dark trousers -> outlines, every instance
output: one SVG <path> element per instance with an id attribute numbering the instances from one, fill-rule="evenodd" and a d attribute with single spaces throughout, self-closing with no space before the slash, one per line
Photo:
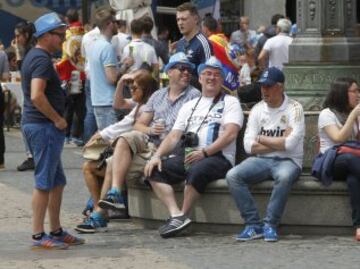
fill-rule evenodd
<path id="1" fill-rule="evenodd" d="M 4 132 L 3 126 L 4 120 L 4 108 L 5 104 L 4 99 L 4 95 L 0 84 L 0 164 L 3 164 L 4 162 L 5 145 Z"/>
<path id="2" fill-rule="evenodd" d="M 84 126 L 85 110 L 86 112 L 85 105 L 85 96 L 84 92 L 83 92 L 79 94 L 75 94 L 67 96 L 66 103 L 66 107 L 64 115 L 68 125 L 66 131 L 66 137 L 70 137 L 71 136 L 78 138 L 82 138 L 84 130 Z M 75 122 L 74 119 L 74 115 L 75 117 Z"/>
<path id="3" fill-rule="evenodd" d="M 346 153 L 348 154 L 342 154 L 337 156 L 335 160 L 334 167 L 334 180 L 346 180 L 350 196 L 350 201 L 352 209 L 352 215 L 353 225 L 358 228 L 360 228 L 360 164 L 360 158 L 352 154 Z"/>

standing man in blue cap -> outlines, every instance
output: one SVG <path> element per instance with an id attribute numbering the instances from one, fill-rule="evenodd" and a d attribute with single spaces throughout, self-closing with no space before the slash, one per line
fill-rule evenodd
<path id="1" fill-rule="evenodd" d="M 224 70 L 220 61 L 212 56 L 204 63 L 198 66 L 199 81 L 202 87 L 202 96 L 184 104 L 178 114 L 175 124 L 145 168 L 144 173 L 148 178 L 156 196 L 165 204 L 171 216 L 166 223 L 158 229 L 160 234 L 163 238 L 175 236 L 191 224 L 191 220 L 187 216 L 196 200 L 205 190 L 207 184 L 218 179 L 224 178 L 228 170 L 234 165 L 236 146 L 235 141 L 243 122 L 243 113 L 238 99 L 232 96 L 223 94 L 222 87 L 224 80 Z M 172 185 L 185 181 L 184 199 L 181 209 L 178 207 Z M 172 158 L 166 158 L 175 148 L 180 140 L 184 148 L 183 152 Z"/>
<path id="2" fill-rule="evenodd" d="M 70 245 L 84 244 L 84 240 L 73 236 L 62 229 L 60 221 L 60 211 L 63 191 L 66 181 L 61 161 L 61 155 L 65 137 L 66 121 L 63 117 L 65 106 L 65 93 L 61 87 L 61 82 L 53 66 L 51 54 L 61 50 L 65 37 L 66 25 L 61 20 L 56 13 L 48 13 L 38 18 L 35 22 L 35 36 L 37 40 L 36 46 L 29 51 L 22 64 L 22 86 L 24 93 L 24 108 L 22 120 L 22 129 L 35 161 L 35 182 L 32 199 L 32 208 L 33 212 L 32 223 L 33 229 L 32 242 L 32 248 L 65 249 Z M 47 210 L 49 215 L 50 234 L 45 234 L 44 223 Z"/>
<path id="3" fill-rule="evenodd" d="M 300 103 L 287 97 L 284 91 L 284 74 L 274 66 L 265 70 L 259 79 L 263 100 L 253 107 L 249 116 L 244 138 L 244 147 L 246 152 L 254 156 L 248 158 L 232 169 L 225 176 L 232 195 L 246 225 L 244 230 L 236 236 L 237 241 L 246 241 L 261 238 L 268 242 L 274 242 L 278 240 L 277 229 L 286 204 L 288 195 L 293 184 L 300 174 L 303 160 L 303 142 L 305 131 L 303 108 Z M 273 190 L 268 204 L 265 219 L 261 221 L 255 202 L 247 186 L 266 180 L 274 180 Z"/>

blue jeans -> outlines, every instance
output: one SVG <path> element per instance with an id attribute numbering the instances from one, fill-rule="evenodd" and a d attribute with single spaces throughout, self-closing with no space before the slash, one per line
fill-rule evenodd
<path id="1" fill-rule="evenodd" d="M 93 106 L 97 125 L 99 130 L 102 130 L 107 127 L 117 122 L 117 119 L 116 114 L 112 106 Z"/>
<path id="2" fill-rule="evenodd" d="M 57 186 L 66 184 L 66 178 L 63 169 L 61 158 L 65 136 L 65 131 L 57 129 L 54 124 L 49 122 L 50 123 L 29 123 L 22 126 L 23 133 L 28 143 L 29 147 L 34 159 L 35 166 L 35 170 L 34 174 L 35 178 L 35 188 L 46 191 L 49 191 Z"/>
<path id="3" fill-rule="evenodd" d="M 257 157 L 250 157 L 232 169 L 227 173 L 226 178 L 229 188 L 243 219 L 244 219 L 246 225 L 261 225 L 262 223 L 254 200 L 248 188 L 248 185 L 261 182 L 266 180 L 273 179 L 274 181 L 273 189 L 271 195 L 267 208 L 264 223 L 271 226 L 276 227 L 279 223 L 287 202 L 287 198 L 293 184 L 297 179 L 301 172 L 301 168 L 295 164 L 292 160 L 288 159 Z"/>
<path id="4" fill-rule="evenodd" d="M 360 158 L 352 154 L 348 153 L 346 154 L 341 154 L 336 157 L 334 164 L 334 180 L 343 180 L 347 182 L 347 184 L 350 196 L 350 201 L 352 209 L 352 218 L 354 227 L 360 228 L 360 168 L 359 164 L 360 162 Z"/>
<path id="5" fill-rule="evenodd" d="M 84 136 L 83 134 L 84 143 L 86 143 L 96 131 L 97 130 L 97 126 L 95 117 L 94 113 L 94 109 L 92 105 L 91 98 L 90 81 L 86 79 L 85 84 L 85 98 L 86 112 L 84 122 Z"/>

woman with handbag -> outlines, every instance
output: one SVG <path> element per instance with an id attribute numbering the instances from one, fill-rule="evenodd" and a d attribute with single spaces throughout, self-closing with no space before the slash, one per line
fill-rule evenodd
<path id="1" fill-rule="evenodd" d="M 104 140 L 110 143 L 116 140 L 119 135 L 125 132 L 131 131 L 136 120 L 142 113 L 144 106 L 148 99 L 157 88 L 157 82 L 148 71 L 143 70 L 139 70 L 129 74 L 123 75 L 118 83 L 114 98 L 114 108 L 120 109 L 127 109 L 132 108 L 132 111 L 120 121 L 110 126 L 95 134 L 84 147 L 85 153 L 88 148 L 99 140 Z M 104 213 L 98 206 L 98 202 L 100 198 L 101 186 L 103 184 L 107 184 L 108 188 L 104 187 L 101 189 L 106 189 L 110 188 L 111 181 L 106 179 L 109 175 L 111 178 L 111 170 L 112 168 L 111 161 L 99 169 L 99 163 L 102 160 L 88 160 L 84 163 L 83 168 L 84 178 L 93 200 L 93 208 L 92 212 L 83 212 L 89 216 L 81 223 L 75 229 L 80 232 L 87 233 L 93 233 L 102 230 L 107 226 Z M 123 98 L 122 92 L 126 84 L 130 86 L 132 98 L 128 99 Z M 99 184 L 100 180 L 104 182 Z"/>
<path id="2" fill-rule="evenodd" d="M 359 127 L 360 107 L 359 100 L 360 96 L 359 87 L 356 81 L 351 78 L 338 78 L 332 83 L 324 103 L 324 108 L 319 115 L 318 126 L 320 142 L 320 153 L 322 154 L 331 149 L 334 145 L 344 143 L 348 141 L 359 141 Z M 355 235 L 355 240 L 360 241 L 360 157 L 353 153 L 342 152 L 338 152 L 332 165 L 333 176 L 334 180 L 343 180 L 347 182 L 352 210 L 352 216 L 353 224 L 356 230 Z"/>

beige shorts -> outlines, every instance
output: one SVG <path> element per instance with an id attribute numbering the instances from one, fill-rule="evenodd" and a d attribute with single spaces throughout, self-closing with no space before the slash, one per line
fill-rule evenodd
<path id="1" fill-rule="evenodd" d="M 133 154 L 133 159 L 129 168 L 126 178 L 128 181 L 133 180 L 142 180 L 144 176 L 144 169 L 147 161 L 151 159 L 157 148 L 151 141 L 150 143 L 147 135 L 141 132 L 137 131 L 130 131 L 119 136 L 126 140 Z"/>

